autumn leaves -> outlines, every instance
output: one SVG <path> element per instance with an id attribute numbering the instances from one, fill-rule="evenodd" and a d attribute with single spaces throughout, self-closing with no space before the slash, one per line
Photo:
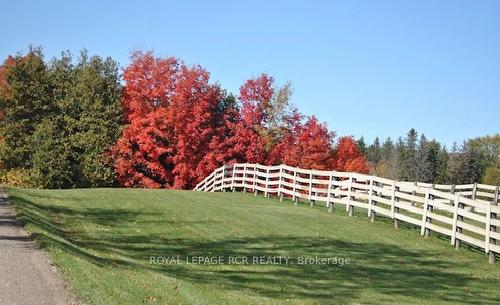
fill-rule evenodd
<path id="1" fill-rule="evenodd" d="M 289 84 L 279 88 L 275 87 L 273 78 L 265 74 L 247 81 L 241 86 L 238 98 L 226 93 L 219 85 L 210 83 L 208 71 L 199 66 L 189 66 L 175 58 L 159 58 L 149 53 L 134 53 L 131 64 L 124 70 L 123 78 L 125 82 L 122 104 L 127 125 L 113 150 L 118 181 L 124 186 L 159 188 L 163 187 L 190 188 L 220 165 L 235 162 L 247 162 L 267 164 L 285 164 L 307 168 L 367 172 L 369 168 L 365 157 L 358 149 L 355 141 L 349 137 L 344 137 L 335 142 L 335 136 L 324 123 L 319 122 L 314 116 L 306 118 L 290 104 L 291 88 Z"/>

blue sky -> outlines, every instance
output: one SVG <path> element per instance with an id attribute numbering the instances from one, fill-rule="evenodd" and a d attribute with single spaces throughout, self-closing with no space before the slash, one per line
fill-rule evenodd
<path id="1" fill-rule="evenodd" d="M 5 1 L 0 2 L 0 57 L 26 50 L 28 45 L 42 45 L 48 58 L 68 49 L 76 54 L 84 46 L 92 54 L 114 57 L 123 66 L 128 64 L 130 51 L 153 49 L 158 55 L 180 57 L 189 64 L 200 64 L 210 71 L 214 82 L 235 93 L 244 80 L 263 72 L 273 75 L 279 85 L 291 80 L 294 88 L 293 102 L 306 115 L 316 115 L 340 135 L 364 136 L 369 142 L 375 137 L 397 137 L 405 134 L 412 127 L 451 146 L 454 141 L 460 142 L 466 138 L 500 132 L 500 1 L 271 1 L 163 1 Z"/>

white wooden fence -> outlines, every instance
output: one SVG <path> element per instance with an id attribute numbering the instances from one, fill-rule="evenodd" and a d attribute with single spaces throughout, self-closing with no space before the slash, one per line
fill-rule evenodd
<path id="1" fill-rule="evenodd" d="M 456 185 L 443 185 L 414 182 L 403 182 L 362 174 L 347 172 L 308 170 L 285 165 L 271 166 L 245 163 L 221 166 L 196 186 L 193 190 L 209 192 L 232 190 L 253 191 L 256 195 L 261 191 L 266 197 L 277 195 L 282 202 L 284 197 L 291 198 L 296 206 L 301 198 L 309 201 L 312 207 L 317 202 L 324 202 L 331 213 L 335 204 L 342 204 L 351 217 L 355 207 L 365 208 L 372 222 L 378 215 L 394 219 L 394 227 L 398 228 L 401 221 L 420 227 L 422 235 L 426 237 L 433 231 L 450 237 L 452 245 L 457 248 L 464 243 L 483 249 L 489 256 L 490 263 L 495 262 L 495 254 L 500 255 L 500 244 L 496 244 L 500 237 L 500 233 L 495 230 L 500 223 L 496 215 L 500 214 L 499 201 L 499 186 L 478 184 Z"/>

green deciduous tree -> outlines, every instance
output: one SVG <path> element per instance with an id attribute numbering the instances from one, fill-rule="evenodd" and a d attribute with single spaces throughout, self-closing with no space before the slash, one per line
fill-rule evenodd
<path id="1" fill-rule="evenodd" d="M 483 183 L 493 185 L 500 185 L 500 162 L 498 162 L 493 166 L 489 167 L 485 170 L 485 174 L 482 181 Z"/>

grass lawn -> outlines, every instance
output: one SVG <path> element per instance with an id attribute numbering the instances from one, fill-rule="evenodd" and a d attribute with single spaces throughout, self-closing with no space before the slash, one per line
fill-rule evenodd
<path id="1" fill-rule="evenodd" d="M 47 252 L 76 295 L 89 305 L 134 304 L 393 304 L 497 304 L 500 299 L 500 265 L 488 265 L 485 253 L 469 248 L 454 249 L 448 240 L 433 233 L 430 238 L 421 238 L 419 229 L 404 226 L 399 230 L 393 230 L 391 221 L 380 218 L 374 223 L 370 223 L 365 211 L 357 210 L 355 217 L 348 217 L 343 207 L 339 206 L 332 215 L 322 206 L 311 208 L 304 204 L 295 208 L 290 201 L 282 203 L 274 199 L 255 198 L 252 194 L 128 189 L 32 190 L 16 188 L 6 188 L 21 221 Z M 228 264 L 231 257 L 247 257 L 251 263 L 253 257 L 282 256 L 292 257 L 293 264 Z M 297 264 L 298 257 L 349 257 L 350 263 L 343 266 L 332 264 Z M 187 264 L 186 260 L 196 256 L 213 257 L 222 256 L 225 262 L 221 264 Z M 170 257 L 179 255 L 181 263 L 150 264 L 150 256 Z"/>

